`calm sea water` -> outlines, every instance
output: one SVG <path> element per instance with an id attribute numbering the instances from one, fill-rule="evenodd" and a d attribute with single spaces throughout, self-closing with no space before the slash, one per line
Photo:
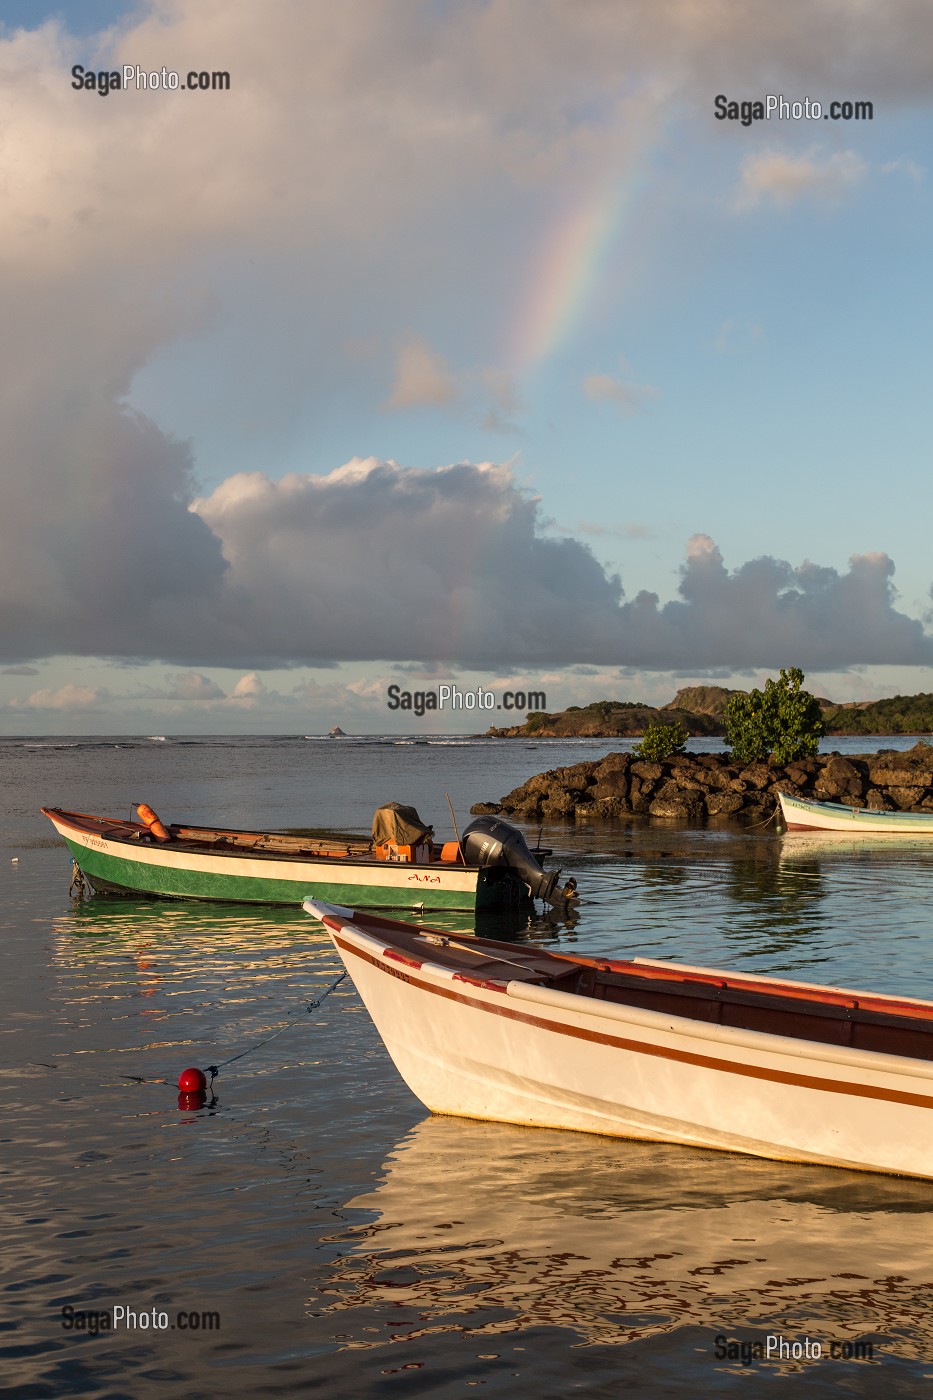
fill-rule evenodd
<path id="1" fill-rule="evenodd" d="M 0 1002 L 0 1204 L 3 1226 L 0 1386 L 7 1395 L 116 1397 L 467 1395 L 674 1395 L 929 1395 L 933 1381 L 933 1185 L 666 1147 L 430 1117 L 401 1083 L 351 985 L 344 983 L 313 1013 L 304 1010 L 341 970 L 328 940 L 301 911 L 69 897 L 70 861 L 37 808 L 45 804 L 124 815 L 145 799 L 166 819 L 367 830 L 376 805 L 397 797 L 448 834 L 447 791 L 462 823 L 472 802 L 499 797 L 536 771 L 609 751 L 609 742 L 255 740 L 0 739 L 0 913 L 4 942 Z M 679 829 L 634 819 L 618 824 L 547 827 L 543 836 L 583 896 L 572 918 L 528 917 L 511 935 L 584 951 L 645 954 L 932 997 L 933 843 L 860 846 L 776 838 L 773 829 Z M 181 1068 L 241 1057 L 222 1070 L 209 1108 L 180 1110 L 174 1085 Z M 74 1313 L 136 1312 L 139 1326 L 96 1334 L 62 1325 Z M 812 1353 L 767 1363 L 746 1351 L 773 1334 Z M 873 1348 L 873 1359 L 830 1358 L 832 1346 Z M 170 1321 L 166 1330 L 139 1323 L 154 1312 Z M 864 752 L 867 741 L 832 741 L 837 748 Z"/>

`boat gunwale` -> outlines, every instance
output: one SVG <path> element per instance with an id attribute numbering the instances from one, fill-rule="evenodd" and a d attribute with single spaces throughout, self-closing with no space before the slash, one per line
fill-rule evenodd
<path id="1" fill-rule="evenodd" d="M 742 1027 L 728 1026 L 596 998 L 528 981 L 473 977 L 427 959 L 417 968 L 384 966 L 388 949 L 350 920 L 324 920 L 339 951 L 356 955 L 388 976 L 410 984 L 415 990 L 458 1001 L 469 1007 L 549 1031 L 658 1058 L 675 1060 L 745 1077 L 759 1078 L 822 1091 L 933 1108 L 933 1060 Z M 646 1033 L 705 1040 L 725 1054 L 738 1049 L 755 1056 L 773 1055 L 784 1061 L 835 1065 L 854 1074 L 878 1074 L 930 1084 L 930 1093 L 919 1093 L 857 1079 L 823 1078 L 798 1070 L 773 1068 L 754 1059 L 743 1061 L 707 1055 L 643 1037 Z M 630 1028 L 630 1037 L 575 1024 L 566 1019 L 566 1012 Z M 498 1004 L 470 994 L 486 991 L 502 999 Z M 442 978 L 444 986 L 421 980 L 415 973 Z"/>
<path id="2" fill-rule="evenodd" d="M 527 995 L 536 1001 L 541 993 L 567 997 L 566 1009 L 616 1018 L 633 1013 L 669 1022 L 673 1018 L 685 1026 L 705 1028 L 703 1034 L 720 1040 L 724 1033 L 772 1036 L 782 1043 L 845 1052 L 845 1056 L 880 1056 L 901 1065 L 915 1063 L 933 1075 L 933 1002 L 884 996 L 810 984 L 708 971 L 680 964 L 640 964 L 631 960 L 591 959 L 523 945 L 507 944 L 471 937 L 469 950 L 457 941 L 458 959 L 444 958 L 444 941 L 449 947 L 452 936 L 439 929 L 416 928 L 385 917 L 370 920 L 365 913 L 353 911 L 351 916 L 324 915 L 322 921 L 333 933 L 351 930 L 379 947 L 379 956 L 415 969 L 424 968 L 484 989 L 519 997 Z M 930 1037 L 930 1057 L 825 1040 L 796 1031 L 769 1031 L 750 1026 L 736 1026 L 690 1014 L 690 1004 L 701 999 L 721 1000 L 723 1007 L 742 1007 L 750 1015 L 757 1011 L 812 1019 L 814 1030 L 827 1021 L 850 1023 L 853 1037 L 860 1026 L 878 1028 L 892 1036 L 915 1034 Z M 643 987 L 684 1001 L 676 1011 L 642 1007 L 634 1000 L 601 998 L 592 990 L 550 984 L 568 981 L 567 962 L 581 971 L 620 976 L 636 985 L 626 989 L 634 993 Z M 477 968 L 472 972 L 461 961 L 464 952 L 474 953 L 475 959 L 495 963 L 503 949 L 512 954 L 501 961 L 506 965 L 525 952 L 529 974 L 524 978 Z M 396 935 L 407 929 L 410 936 L 403 944 L 382 941 L 394 928 Z M 560 967 L 550 979 L 536 963 L 543 959 Z M 377 930 L 366 929 L 367 923 L 387 926 Z"/>
<path id="3" fill-rule="evenodd" d="M 509 872 L 508 866 L 484 866 L 457 861 L 431 860 L 427 862 L 386 861 L 367 852 L 316 852 L 306 848 L 295 850 L 240 846 L 221 847 L 218 842 L 174 836 L 167 842 L 147 841 L 144 848 L 148 851 L 159 850 L 222 859 L 281 861 L 304 864 L 315 863 L 341 867 L 357 865 L 379 869 L 410 866 L 414 869 L 428 869 L 481 875 L 486 871 Z M 131 852 L 142 845 L 141 838 L 148 836 L 148 829 L 144 824 L 117 818 L 108 818 L 56 808 L 43 807 L 39 809 L 56 827 L 60 823 L 78 834 L 97 836 Z M 172 833 L 202 831 L 215 838 L 242 836 L 260 838 L 268 833 L 236 828 L 201 828 L 173 823 L 169 828 Z M 340 844 L 339 833 L 335 833 L 335 843 Z"/>
<path id="4" fill-rule="evenodd" d="M 872 993 L 863 990 L 788 980 L 762 975 L 702 968 L 688 964 L 649 959 L 619 959 L 591 956 L 481 938 L 470 935 L 470 951 L 479 956 L 482 949 L 541 956 L 560 964 L 636 978 L 647 985 L 652 982 L 678 982 L 682 987 L 695 989 L 695 995 L 732 991 L 837 1009 L 842 1013 L 850 1012 L 898 1016 L 902 1019 L 933 1023 L 933 1000 Z M 332 928 L 342 927 L 340 919 L 372 937 L 366 923 L 384 927 L 387 933 L 407 932 L 420 939 L 435 937 L 451 940 L 450 930 L 408 925 L 401 921 L 360 911 L 350 911 L 349 916 L 327 915 L 322 921 Z M 580 994 L 584 1000 L 599 999 Z"/>

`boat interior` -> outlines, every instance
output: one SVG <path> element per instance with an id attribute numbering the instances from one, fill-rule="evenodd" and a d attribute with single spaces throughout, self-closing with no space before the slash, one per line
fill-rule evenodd
<path id="1" fill-rule="evenodd" d="M 46 815 L 64 820 L 91 834 L 110 840 L 159 845 L 171 844 L 173 848 L 195 852 L 210 851 L 219 854 L 246 854 L 284 859 L 333 858 L 392 862 L 463 864 L 458 841 L 439 843 L 427 840 L 412 845 L 387 841 L 378 843 L 366 837 L 296 832 L 254 832 L 235 829 L 203 828 L 181 824 L 170 824 L 164 827 L 169 839 L 160 840 L 146 824 L 130 820 L 119 820 L 56 809 L 43 809 Z"/>
<path id="2" fill-rule="evenodd" d="M 395 920 L 355 914 L 356 926 L 396 946 L 404 962 L 406 954 L 455 968 L 461 975 L 481 983 L 521 980 L 575 995 L 723 1026 L 916 1059 L 933 1060 L 933 1003 L 891 998 L 739 974 L 726 974 L 648 960 L 618 961 L 558 953 L 521 944 L 457 938 L 440 929 L 418 929 Z"/>

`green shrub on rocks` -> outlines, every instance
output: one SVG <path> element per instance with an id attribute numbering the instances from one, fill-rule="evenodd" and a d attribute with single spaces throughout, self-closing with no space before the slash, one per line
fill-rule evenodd
<path id="1" fill-rule="evenodd" d="M 820 705 L 812 694 L 801 688 L 805 676 L 799 668 L 781 669 L 779 681 L 767 679 L 764 692 L 754 688 L 749 694 L 737 692 L 729 700 L 725 714 L 726 740 L 736 761 L 750 763 L 771 755 L 782 767 L 798 759 L 815 756 L 825 729 Z"/>
<path id="2" fill-rule="evenodd" d="M 679 722 L 672 724 L 651 724 L 647 726 L 640 742 L 633 751 L 637 758 L 658 762 L 684 752 L 688 736 L 687 732 Z"/>

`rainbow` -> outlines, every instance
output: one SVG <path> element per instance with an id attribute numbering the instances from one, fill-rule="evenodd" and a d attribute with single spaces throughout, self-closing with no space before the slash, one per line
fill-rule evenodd
<path id="1" fill-rule="evenodd" d="M 530 373 L 570 338 L 589 305 L 617 232 L 631 201 L 626 197 L 631 186 L 602 185 L 561 213 L 548 229 L 531 264 L 531 272 L 523 302 L 508 335 L 507 362 L 518 375 Z"/>

